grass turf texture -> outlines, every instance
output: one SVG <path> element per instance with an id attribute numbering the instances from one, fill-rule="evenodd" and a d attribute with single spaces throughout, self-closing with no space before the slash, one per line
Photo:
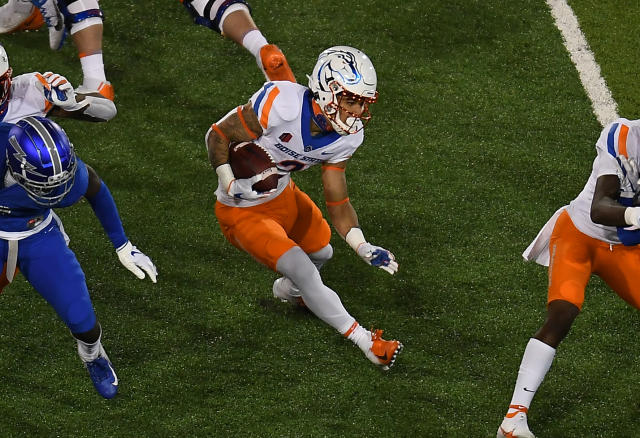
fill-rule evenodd
<path id="1" fill-rule="evenodd" d="M 121 393 L 111 402 L 99 398 L 80 363 L 67 329 L 20 275 L 0 298 L 1 429 L 4 436 L 452 436 L 493 437 L 508 404 L 526 340 L 544 320 L 546 270 L 523 262 L 519 255 L 552 213 L 579 193 L 588 175 L 600 128 L 544 2 L 512 1 L 408 1 L 392 6 L 381 0 L 354 3 L 309 1 L 252 2 L 254 17 L 268 39 L 282 47 L 299 81 L 304 84 L 319 52 L 330 45 L 349 44 L 364 50 L 377 68 L 380 96 L 363 145 L 348 167 L 349 192 L 370 242 L 392 249 L 401 264 L 396 278 L 367 266 L 334 234 L 335 257 L 322 271 L 326 283 L 338 291 L 347 309 L 366 326 L 377 326 L 406 345 L 393 370 L 382 374 L 354 347 L 313 316 L 275 301 L 270 294 L 275 275 L 223 240 L 213 213 L 215 175 L 208 163 L 202 139 L 210 124 L 258 90 L 264 80 L 247 51 L 190 22 L 178 2 L 112 0 L 102 5 L 107 17 L 104 48 L 107 76 L 114 83 L 119 115 L 106 125 L 61 120 L 82 158 L 106 180 L 118 204 L 128 235 L 159 267 L 159 284 L 137 280 L 122 267 L 87 203 L 60 212 L 86 276 L 104 333 L 104 344 L 120 377 Z M 584 308 L 533 403 L 529 425 L 540 436 L 593 437 L 626 436 L 638 426 L 636 339 L 640 318 L 597 279 L 590 284 Z M 601 14 L 615 2 L 572 1 L 624 116 L 637 119 L 637 85 L 630 79 L 638 49 L 613 16 Z M 46 31 L 1 36 L 15 73 L 51 70 L 65 75 L 76 85 L 82 77 L 74 46 L 68 43 L 60 53 L 49 52 Z M 319 168 L 295 176 L 296 183 L 322 206 Z"/>

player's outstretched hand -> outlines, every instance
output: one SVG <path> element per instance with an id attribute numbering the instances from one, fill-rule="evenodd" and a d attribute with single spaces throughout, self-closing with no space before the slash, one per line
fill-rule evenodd
<path id="1" fill-rule="evenodd" d="M 228 194 L 236 198 L 247 200 L 255 200 L 267 197 L 276 190 L 276 189 L 264 192 L 258 192 L 253 189 L 253 185 L 265 179 L 271 175 L 277 172 L 277 169 L 272 172 L 265 172 L 255 175 L 250 178 L 240 179 L 234 179 L 229 186 L 228 190 Z"/>
<path id="2" fill-rule="evenodd" d="M 43 76 L 47 82 L 49 88 L 45 90 L 45 96 L 52 104 L 61 108 L 66 111 L 73 111 L 78 109 L 78 102 L 76 101 L 75 94 L 72 84 L 63 76 L 52 72 L 46 72 Z"/>
<path id="3" fill-rule="evenodd" d="M 357 254 L 368 264 L 384 270 L 392 275 L 398 270 L 398 265 L 393 254 L 389 251 L 381 247 L 373 245 L 367 242 L 366 242 L 359 245 L 357 249 Z"/>
<path id="4" fill-rule="evenodd" d="M 154 284 L 157 282 L 157 270 L 150 258 L 141 252 L 129 241 L 126 243 L 116 250 L 116 251 L 120 261 L 124 266 L 140 279 L 145 279 L 145 272 Z"/>

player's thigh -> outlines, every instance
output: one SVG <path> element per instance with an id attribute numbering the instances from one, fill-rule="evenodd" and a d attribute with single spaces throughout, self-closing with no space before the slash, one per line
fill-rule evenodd
<path id="1" fill-rule="evenodd" d="M 24 276 L 39 294 L 50 304 L 72 332 L 77 333 L 90 330 L 95 324 L 96 318 L 87 287 L 84 274 L 75 255 L 67 246 L 57 226 L 52 225 L 43 232 L 19 242 L 19 267 Z"/>
<path id="2" fill-rule="evenodd" d="M 592 273 L 592 261 L 594 246 L 600 242 L 585 235 L 575 228 L 568 214 L 564 211 L 558 219 L 551 237 L 549 248 L 550 253 L 548 297 L 548 302 L 560 299 L 571 303 L 581 308 L 584 301 L 585 288 Z"/>
<path id="3" fill-rule="evenodd" d="M 233 245 L 253 256 L 256 260 L 275 271 L 279 257 L 297 244 L 290 239 L 282 224 L 277 220 L 267 214 L 263 214 L 249 208 L 231 207 L 216 203 L 216 215 L 224 235 Z"/>
<path id="4" fill-rule="evenodd" d="M 330 226 L 324 218 L 321 211 L 308 195 L 295 187 L 294 191 L 298 212 L 297 219 L 289 233 L 289 235 L 307 254 L 315 252 L 325 247 L 329 243 L 331 236 Z"/>
<path id="5" fill-rule="evenodd" d="M 612 248 L 604 248 L 598 255 L 595 266 L 596 273 L 610 286 L 612 290 L 633 307 L 640 309 L 640 246 L 629 247 L 621 245 L 617 245 Z"/>

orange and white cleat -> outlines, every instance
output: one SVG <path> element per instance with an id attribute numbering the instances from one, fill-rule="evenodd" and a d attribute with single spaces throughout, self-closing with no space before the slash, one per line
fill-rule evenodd
<path id="1" fill-rule="evenodd" d="M 366 356 L 370 361 L 379 366 L 386 371 L 393 365 L 398 355 L 403 350 L 403 344 L 396 340 L 386 341 L 381 336 L 384 330 L 372 330 L 371 341 L 372 339 L 372 344 L 368 351 L 365 352 Z"/>
<path id="2" fill-rule="evenodd" d="M 282 51 L 275 44 L 267 44 L 260 49 L 260 55 L 259 64 L 268 81 L 285 81 L 296 82 L 295 77 Z"/>
<path id="3" fill-rule="evenodd" d="M 0 34 L 8 34 L 21 31 L 36 30 L 42 27 L 45 22 L 43 17 L 39 9 L 31 4 L 24 11 L 20 11 L 20 8 L 16 8 L 12 2 L 10 2 L 0 7 Z"/>
<path id="4" fill-rule="evenodd" d="M 101 81 L 95 88 L 91 88 L 84 85 L 82 85 L 76 88 L 75 93 L 83 95 L 93 95 L 97 97 L 103 97 L 113 101 L 115 97 L 113 85 L 108 81 Z"/>
<path id="5" fill-rule="evenodd" d="M 504 417 L 503 421 L 498 430 L 496 437 L 499 438 L 536 438 L 529 429 L 527 422 L 527 418 L 528 408 L 520 405 L 510 405 L 508 410 L 514 410 L 513 412 L 509 413 Z"/>

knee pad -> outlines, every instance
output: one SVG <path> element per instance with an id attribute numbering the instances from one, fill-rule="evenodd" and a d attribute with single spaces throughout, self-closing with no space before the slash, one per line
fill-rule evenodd
<path id="1" fill-rule="evenodd" d="M 58 0 L 58 6 L 65 18 L 65 26 L 69 29 L 71 34 L 73 34 L 90 26 L 98 24 L 102 24 L 104 15 L 99 6 L 98 0 Z"/>
<path id="2" fill-rule="evenodd" d="M 212 29 L 219 33 L 222 33 L 222 24 L 227 15 L 233 11 L 246 8 L 251 13 L 250 5 L 244 0 L 183 0 L 182 3 L 192 16 L 195 23 Z"/>
<path id="3" fill-rule="evenodd" d="M 72 333 L 81 333 L 86 332 L 92 329 L 96 322 L 96 317 L 90 300 L 88 296 L 87 296 L 71 303 L 66 310 L 65 314 L 60 316 L 63 316 L 64 321 Z"/>

